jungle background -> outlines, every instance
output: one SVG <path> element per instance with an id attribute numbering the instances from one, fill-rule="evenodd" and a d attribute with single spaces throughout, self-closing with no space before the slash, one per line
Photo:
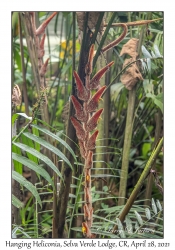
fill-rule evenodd
<path id="1" fill-rule="evenodd" d="M 81 226 L 83 219 L 83 189 L 84 183 L 83 162 L 80 155 L 75 130 L 72 126 L 69 117 L 75 113 L 70 100 L 70 95 L 76 95 L 76 87 L 73 75 L 75 69 L 82 80 L 84 76 L 84 69 L 87 62 L 90 44 L 95 43 L 95 51 L 92 75 L 113 60 L 114 64 L 100 82 L 101 86 L 109 86 L 98 106 L 105 108 L 98 125 L 99 135 L 97 139 L 93 161 L 92 178 L 92 201 L 94 209 L 92 230 L 97 238 L 163 238 L 163 151 L 162 147 L 163 127 L 163 12 L 96 12 L 93 18 L 93 12 L 82 13 L 68 12 L 58 12 L 49 23 L 45 30 L 45 38 L 43 63 L 49 58 L 47 70 L 44 74 L 44 82 L 42 87 L 37 83 L 36 44 L 31 45 L 30 23 L 26 23 L 31 13 L 13 12 L 12 17 L 12 157 L 12 237 L 23 238 L 82 238 Z M 132 38 L 138 39 L 137 50 L 137 65 L 136 74 L 130 76 L 134 86 L 129 90 L 124 73 L 128 71 L 124 64 L 125 59 L 130 59 L 131 55 L 126 53 L 121 53 L 124 45 Z M 122 27 L 112 27 L 112 23 L 126 23 L 154 19 L 159 19 L 146 25 L 129 25 L 125 38 L 102 54 L 102 49 L 122 34 Z M 35 12 L 36 27 L 40 26 L 53 12 Z M 139 180 L 146 168 L 148 172 L 145 177 Z M 133 191 L 139 182 L 139 187 L 133 197 Z M 108 24 L 102 29 L 102 22 Z"/>

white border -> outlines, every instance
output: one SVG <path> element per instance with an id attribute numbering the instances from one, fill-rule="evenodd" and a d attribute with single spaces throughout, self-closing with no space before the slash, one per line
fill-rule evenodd
<path id="1" fill-rule="evenodd" d="M 0 56 L 1 87 L 0 110 L 1 120 L 0 124 L 1 140 L 0 146 L 1 164 L 0 168 L 1 174 L 0 188 L 1 192 L 0 201 L 0 249 L 5 249 L 5 240 L 11 240 L 11 157 L 11 76 L 11 11 L 19 11 L 32 10 L 39 11 L 44 10 L 51 11 L 55 10 L 66 11 L 90 11 L 88 10 L 108 11 L 164 11 L 164 39 L 165 43 L 164 48 L 165 65 L 164 77 L 165 81 L 164 86 L 165 93 L 164 102 L 164 111 L 165 113 L 164 118 L 165 122 L 164 133 L 165 138 L 164 147 L 164 152 L 165 156 L 164 160 L 164 183 L 165 191 L 164 204 L 165 218 L 164 222 L 165 228 L 164 240 L 158 240 L 158 242 L 168 242 L 171 244 L 169 249 L 175 249 L 174 230 L 174 181 L 175 175 L 174 171 L 175 167 L 174 152 L 175 147 L 173 143 L 175 140 L 175 103 L 174 105 L 175 95 L 174 89 L 175 83 L 175 66 L 174 59 L 175 55 L 174 40 L 174 6 L 173 2 L 168 1 L 166 6 L 163 1 L 150 0 L 144 1 L 133 1 L 129 0 L 121 1 L 90 1 L 92 0 L 76 2 L 72 0 L 60 1 L 49 1 L 47 5 L 47 1 L 16 1 L 9 0 L 1 2 L 1 8 L 0 23 L 1 27 L 0 50 Z M 143 242 L 143 240 L 137 240 L 137 242 Z M 37 249 L 35 247 L 31 249 Z"/>

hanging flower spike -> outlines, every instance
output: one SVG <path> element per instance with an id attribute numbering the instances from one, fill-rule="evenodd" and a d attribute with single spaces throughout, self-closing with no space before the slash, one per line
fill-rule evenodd
<path id="1" fill-rule="evenodd" d="M 85 187 L 91 187 L 91 169 L 89 168 L 85 168 Z"/>
<path id="2" fill-rule="evenodd" d="M 93 223 L 93 208 L 92 207 L 90 208 L 88 207 L 89 210 L 89 213 L 90 213 L 90 220 L 86 221 L 87 225 L 90 228 L 92 227 L 92 223 Z M 93 234 L 91 234 L 91 238 L 95 238 L 95 237 L 93 237 Z M 95 236 L 95 235 L 94 236 Z"/>
<path id="3" fill-rule="evenodd" d="M 95 145 L 96 139 L 98 135 L 99 131 L 97 129 L 91 136 L 87 142 L 86 145 L 86 149 L 89 150 L 94 150 L 95 149 Z"/>
<path id="4" fill-rule="evenodd" d="M 102 77 L 106 72 L 109 68 L 110 67 L 114 64 L 114 61 L 113 61 L 111 62 L 103 68 L 97 72 L 91 80 L 90 83 L 90 90 L 95 89 L 97 89 L 100 85 L 99 86 L 100 80 Z"/>
<path id="5" fill-rule="evenodd" d="M 94 44 L 92 44 L 90 48 L 89 53 L 88 61 L 85 67 L 85 71 L 86 75 L 90 75 L 92 72 L 92 66 L 94 54 Z"/>
<path id="6" fill-rule="evenodd" d="M 91 203 L 91 197 L 89 188 L 85 187 L 84 189 L 85 197 L 85 201 L 87 204 Z"/>
<path id="7" fill-rule="evenodd" d="M 84 142 L 80 140 L 79 143 L 80 149 L 80 153 L 83 158 L 86 159 L 86 150 L 84 144 Z"/>
<path id="8" fill-rule="evenodd" d="M 101 114 L 102 114 L 103 110 L 103 108 L 102 108 L 96 112 L 91 118 L 88 122 L 86 126 L 86 130 L 89 132 L 95 129 L 97 125 L 98 119 L 99 119 Z"/>
<path id="9" fill-rule="evenodd" d="M 103 93 L 106 88 L 106 86 L 104 86 L 100 88 L 93 96 L 90 100 L 87 105 L 87 110 L 88 112 L 92 112 L 95 111 L 98 106 L 98 102 Z"/>
<path id="10" fill-rule="evenodd" d="M 76 116 L 79 121 L 83 122 L 87 122 L 88 118 L 88 114 L 86 113 L 85 112 L 82 106 L 74 96 L 72 94 L 71 99 L 73 104 L 76 112 Z"/>
<path id="11" fill-rule="evenodd" d="M 93 160 L 93 152 L 91 151 L 89 151 L 85 162 L 85 170 L 87 168 L 88 169 L 92 168 Z"/>
<path id="12" fill-rule="evenodd" d="M 38 59 L 40 59 L 44 56 L 45 50 L 44 52 L 44 48 L 45 36 L 47 35 L 44 34 L 41 39 L 38 52 Z"/>
<path id="13" fill-rule="evenodd" d="M 90 96 L 90 92 L 86 90 L 86 89 L 83 84 L 79 76 L 75 70 L 73 73 L 73 74 L 75 78 L 76 82 L 77 90 L 77 95 L 79 99 L 84 101 L 87 102 L 89 100 Z"/>
<path id="14" fill-rule="evenodd" d="M 84 217 L 85 221 L 91 220 L 90 219 L 90 212 L 88 207 L 86 203 L 83 208 L 84 210 Z"/>
<path id="15" fill-rule="evenodd" d="M 48 61 L 51 59 L 48 58 L 42 66 L 39 72 L 39 73 L 42 78 L 45 74 L 47 69 L 48 63 Z"/>
<path id="16" fill-rule="evenodd" d="M 72 123 L 76 131 L 76 133 L 78 140 L 83 141 L 85 140 L 85 132 L 82 126 L 74 117 L 70 117 Z"/>
<path id="17" fill-rule="evenodd" d="M 54 12 L 51 16 L 42 23 L 36 31 L 36 35 L 40 35 L 45 32 L 45 29 L 54 16 L 58 13 L 56 12 Z"/>
<path id="18" fill-rule="evenodd" d="M 82 225 L 82 229 L 83 235 L 87 238 L 91 238 L 91 233 L 88 226 L 86 222 L 83 222 Z"/>

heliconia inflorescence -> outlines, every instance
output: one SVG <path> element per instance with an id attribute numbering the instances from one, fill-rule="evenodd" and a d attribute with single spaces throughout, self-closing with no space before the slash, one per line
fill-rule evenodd
<path id="1" fill-rule="evenodd" d="M 37 28 L 36 29 L 35 17 L 35 13 L 33 12 L 29 12 L 31 19 L 32 26 L 33 32 L 34 41 L 37 54 L 38 63 L 38 67 L 40 82 L 40 86 L 43 90 L 45 84 L 44 83 L 44 76 L 45 76 L 49 60 L 49 57 L 43 64 L 43 59 L 45 52 L 44 48 L 45 36 L 45 30 L 47 27 L 47 26 L 52 19 L 57 13 L 58 12 L 55 12 L 51 15 Z M 41 36 L 41 40 L 40 41 L 39 36 Z"/>
<path id="2" fill-rule="evenodd" d="M 87 238 L 94 238 L 94 234 L 91 233 L 91 228 L 93 220 L 93 211 L 91 195 L 91 169 L 93 165 L 93 151 L 95 148 L 96 141 L 99 131 L 95 130 L 97 126 L 99 118 L 103 111 L 103 108 L 97 110 L 99 101 L 105 90 L 107 86 L 100 87 L 99 83 L 101 78 L 106 72 L 113 64 L 114 62 L 110 63 L 96 73 L 96 74 L 90 81 L 90 76 L 92 72 L 93 59 L 94 53 L 94 43 L 90 48 L 89 54 L 88 61 L 85 67 L 85 86 L 75 70 L 73 73 L 75 79 L 77 90 L 77 96 L 79 100 L 75 97 L 71 95 L 71 100 L 73 104 L 75 111 L 75 117 L 70 118 L 72 123 L 75 128 L 81 155 L 85 159 L 84 170 L 85 179 L 84 184 L 84 196 L 85 204 L 83 208 L 84 210 L 84 218 L 85 222 L 82 223 L 82 229 L 83 235 Z M 90 91 L 97 88 L 97 92 L 92 96 Z M 78 101 L 80 100 L 84 103 L 82 104 Z"/>

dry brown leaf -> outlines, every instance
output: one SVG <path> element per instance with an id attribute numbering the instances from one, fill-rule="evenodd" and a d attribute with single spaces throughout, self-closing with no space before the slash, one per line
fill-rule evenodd
<path id="1" fill-rule="evenodd" d="M 17 106 L 21 105 L 22 98 L 20 89 L 18 85 L 15 85 L 13 89 L 12 97 L 12 101 L 13 105 Z"/>
<path id="2" fill-rule="evenodd" d="M 139 39 L 133 38 L 129 40 L 122 48 L 120 55 L 121 56 L 125 54 L 126 54 L 130 55 L 133 59 L 137 59 L 136 58 L 138 55 L 137 50 Z"/>
<path id="3" fill-rule="evenodd" d="M 128 90 L 131 90 L 139 80 L 143 80 L 142 76 L 136 64 L 137 63 L 133 63 L 132 65 L 127 68 L 121 77 L 121 81 L 125 86 Z M 135 60 L 132 59 L 131 57 L 130 59 L 126 59 L 124 62 L 123 67 L 124 68 L 130 63 Z"/>
<path id="4" fill-rule="evenodd" d="M 91 30 L 95 28 L 100 14 L 100 12 L 89 12 L 88 19 L 88 26 Z M 83 31 L 84 25 L 85 16 L 86 12 L 76 12 L 77 16 L 77 20 L 78 26 L 81 31 Z M 104 23 L 104 19 L 103 19 L 100 26 L 99 32 L 102 32 L 103 31 Z"/>

